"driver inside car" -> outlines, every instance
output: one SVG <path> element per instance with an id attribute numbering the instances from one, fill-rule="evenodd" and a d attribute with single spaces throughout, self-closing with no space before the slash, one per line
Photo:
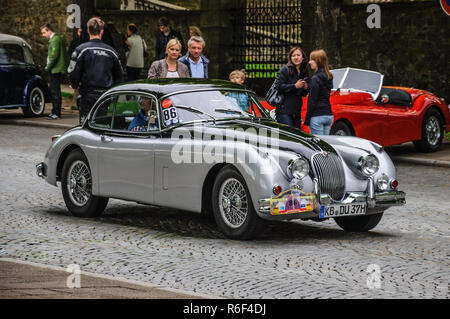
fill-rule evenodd
<path id="1" fill-rule="evenodd" d="M 150 98 L 142 97 L 138 99 L 141 106 L 141 108 L 138 113 L 130 124 L 128 128 L 129 131 L 139 131 L 144 132 L 148 130 L 148 129 L 157 128 L 158 126 L 156 114 L 155 105 Z"/>

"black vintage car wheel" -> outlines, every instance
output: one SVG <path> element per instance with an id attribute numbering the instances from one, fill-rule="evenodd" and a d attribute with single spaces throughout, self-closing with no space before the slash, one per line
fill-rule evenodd
<path id="1" fill-rule="evenodd" d="M 63 166 L 61 180 L 61 185 L 63 197 L 67 207 L 74 216 L 83 217 L 97 217 L 103 212 L 106 207 L 109 199 L 92 195 L 92 177 L 90 168 L 86 157 L 80 149 L 76 149 L 71 152 L 66 159 Z"/>
<path id="2" fill-rule="evenodd" d="M 384 213 L 378 213 L 378 214 L 358 216 L 348 217 L 344 217 L 334 218 L 335 222 L 344 230 L 350 232 L 365 232 L 370 230 L 377 226 L 381 219 Z"/>
<path id="3" fill-rule="evenodd" d="M 264 222 L 257 214 L 253 206 L 249 191 L 243 177 L 230 165 L 223 168 L 218 174 L 214 183 L 212 193 L 212 202 L 214 218 L 220 230 L 228 237 L 232 239 L 246 240 L 256 237 L 262 230 L 264 226 Z"/>
<path id="4" fill-rule="evenodd" d="M 418 141 L 414 141 L 414 144 L 417 150 L 421 152 L 434 152 L 438 150 L 442 143 L 443 135 L 444 135 L 443 128 L 443 121 L 441 116 L 439 112 L 434 109 L 429 109 L 425 115 L 422 125 L 422 139 Z"/>
<path id="5" fill-rule="evenodd" d="M 331 129 L 330 132 L 331 135 L 348 136 L 352 136 L 354 135 L 350 127 L 345 123 L 341 121 L 339 121 L 334 124 Z"/>
<path id="6" fill-rule="evenodd" d="M 27 99 L 27 106 L 22 108 L 25 116 L 30 117 L 35 117 L 40 116 L 44 113 L 45 105 L 45 99 L 43 91 L 40 87 L 36 86 L 37 87 L 32 88 Z"/>

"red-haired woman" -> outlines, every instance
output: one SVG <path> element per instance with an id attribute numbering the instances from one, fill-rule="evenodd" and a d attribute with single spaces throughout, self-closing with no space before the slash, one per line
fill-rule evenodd
<path id="1" fill-rule="evenodd" d="M 333 121 L 333 116 L 329 99 L 330 99 L 330 93 L 333 86 L 333 76 L 329 69 L 327 56 L 325 50 L 317 50 L 312 52 L 311 51 L 309 64 L 311 68 L 315 73 L 311 79 L 309 95 L 307 109 L 307 113 L 305 119 L 304 124 L 309 126 L 311 134 L 316 135 L 328 135 Z"/>

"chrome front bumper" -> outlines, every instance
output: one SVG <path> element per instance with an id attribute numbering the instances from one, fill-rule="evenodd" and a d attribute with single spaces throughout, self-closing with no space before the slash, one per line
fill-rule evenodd
<path id="1" fill-rule="evenodd" d="M 327 194 L 321 194 L 319 188 L 317 180 L 314 180 L 315 188 L 313 193 L 316 203 L 314 211 L 306 213 L 301 212 L 294 215 L 303 215 L 308 218 L 318 216 L 320 212 L 321 206 L 334 205 L 346 205 L 356 203 L 366 203 L 368 210 L 372 210 L 376 211 L 383 207 L 400 206 L 406 204 L 406 194 L 402 191 L 395 191 L 376 192 L 374 182 L 372 178 L 369 178 L 368 182 L 367 191 L 364 193 L 348 193 L 343 200 L 339 201 L 333 199 Z M 258 200 L 259 206 L 258 212 L 266 216 L 271 214 L 270 202 L 271 198 L 267 198 Z"/>

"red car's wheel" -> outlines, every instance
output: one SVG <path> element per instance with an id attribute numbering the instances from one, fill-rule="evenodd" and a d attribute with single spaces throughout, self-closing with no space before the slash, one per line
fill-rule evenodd
<path id="1" fill-rule="evenodd" d="M 422 125 L 422 139 L 418 141 L 414 141 L 414 144 L 417 150 L 421 152 L 434 152 L 438 150 L 442 143 L 443 135 L 444 135 L 443 128 L 443 121 L 442 117 L 439 112 L 435 109 L 429 109 L 425 115 Z"/>
<path id="2" fill-rule="evenodd" d="M 337 121 L 332 127 L 330 131 L 330 135 L 350 136 L 354 136 L 352 129 L 344 122 L 342 121 Z"/>

